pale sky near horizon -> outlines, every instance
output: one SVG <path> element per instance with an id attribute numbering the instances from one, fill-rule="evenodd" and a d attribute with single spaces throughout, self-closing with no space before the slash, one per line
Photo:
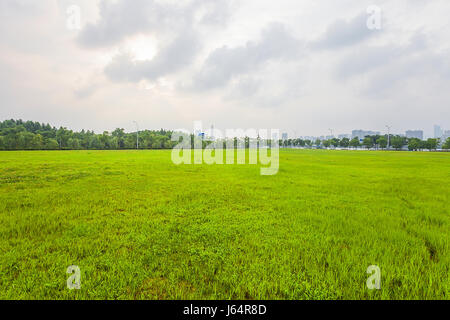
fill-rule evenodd
<path id="1" fill-rule="evenodd" d="M 307 0 L 164 0 L 0 0 L 0 120 L 11 119 L 33 120 L 76 130 L 91 129 L 100 132 L 120 127 L 128 131 L 134 130 L 133 120 L 137 121 L 141 129 L 192 129 L 193 121 L 200 119 L 207 128 L 212 124 L 217 128 L 276 128 L 291 135 L 306 136 L 328 135 L 331 127 L 335 134 L 350 133 L 354 128 L 384 132 L 387 123 L 396 134 L 411 129 L 422 129 L 428 137 L 432 136 L 434 123 L 450 131 L 450 2 L 446 0 L 423 1 L 419 0 Z M 374 5 L 381 9 L 381 30 L 367 28 L 368 7 Z M 81 23 L 77 29 L 77 7 Z"/>

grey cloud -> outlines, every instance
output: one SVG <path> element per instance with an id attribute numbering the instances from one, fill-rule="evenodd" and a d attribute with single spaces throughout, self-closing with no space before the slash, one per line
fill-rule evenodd
<path id="1" fill-rule="evenodd" d="M 189 2 L 177 3 L 163 3 L 159 1 L 151 0 L 134 0 L 131 2 L 124 0 L 113 1 L 103 0 L 100 4 L 100 20 L 96 23 L 85 26 L 78 39 L 78 41 L 82 46 L 94 48 L 99 47 L 106 47 L 116 45 L 126 38 L 139 34 L 152 33 L 175 33 L 188 29 L 193 30 L 196 26 L 196 16 L 203 11 L 203 16 L 200 22 L 212 24 L 217 23 L 221 24 L 228 20 L 230 13 L 228 9 L 228 3 L 224 0 L 194 0 Z"/>
<path id="2" fill-rule="evenodd" d="M 318 49 L 334 49 L 354 45 L 363 41 L 375 35 L 381 31 L 377 30 L 370 30 L 367 26 L 368 15 L 365 12 L 348 21 L 344 20 L 339 20 L 330 25 L 323 36 L 319 40 L 312 44 L 312 47 Z"/>
<path id="3" fill-rule="evenodd" d="M 425 53 L 428 48 L 427 41 L 425 35 L 418 33 L 411 38 L 408 43 L 403 45 L 395 44 L 391 44 L 380 46 L 375 46 L 365 45 L 357 48 L 342 59 L 337 68 L 336 73 L 339 79 L 344 79 L 365 74 L 380 68 L 386 67 L 391 63 L 402 63 L 411 56 L 415 54 Z"/>
<path id="4" fill-rule="evenodd" d="M 6 15 L 5 16 L 13 14 L 25 15 L 32 15 L 39 14 L 45 12 L 45 7 L 39 2 L 31 0 L 2 0 L 0 3 L 0 16 Z"/>
<path id="5" fill-rule="evenodd" d="M 391 93 L 405 92 L 409 91 L 414 94 L 420 92 L 424 92 L 430 89 L 434 91 L 443 84 L 447 84 L 450 79 L 450 61 L 448 53 L 443 54 L 439 54 L 431 52 L 426 52 L 419 54 L 411 54 L 403 56 L 389 64 L 387 64 L 385 68 L 381 68 L 369 76 L 367 85 L 363 91 L 366 96 L 373 98 L 383 98 L 388 97 Z M 421 84 L 417 86 L 413 85 L 416 82 Z M 408 94 L 403 93 L 404 97 Z"/>
<path id="6" fill-rule="evenodd" d="M 294 99 L 298 99 L 301 97 L 302 93 L 295 84 L 287 83 L 285 82 L 273 83 L 273 81 L 266 82 L 246 79 L 239 79 L 235 85 L 231 87 L 229 94 L 224 96 L 226 100 L 236 102 L 234 101 L 240 102 L 247 107 L 264 108 L 271 108 L 283 106 Z"/>
<path id="7" fill-rule="evenodd" d="M 229 97 L 231 99 L 240 99 L 251 96 L 254 96 L 260 93 L 260 89 L 263 85 L 263 81 L 258 78 L 250 76 L 241 76 L 231 88 L 231 93 Z"/>
<path id="8" fill-rule="evenodd" d="M 238 75 L 230 84 L 227 88 L 226 100 L 239 103 L 247 107 L 266 108 L 281 107 L 293 101 L 299 101 L 304 94 L 305 79 L 307 79 L 307 71 L 300 61 L 293 60 L 288 62 L 280 63 L 272 63 L 266 67 L 263 71 L 246 75 Z"/>
<path id="9" fill-rule="evenodd" d="M 258 42 L 249 42 L 244 46 L 232 48 L 225 46 L 214 50 L 208 57 L 200 72 L 195 78 L 195 87 L 201 89 L 210 89 L 226 85 L 230 80 L 239 75 L 256 71 L 259 67 L 268 62 L 278 60 L 291 60 L 299 57 L 302 51 L 302 43 L 291 35 L 282 24 L 274 23 L 263 30 L 261 38 Z"/>
<path id="10" fill-rule="evenodd" d="M 114 59 L 105 69 L 106 75 L 112 80 L 118 82 L 128 81 L 131 82 L 137 82 L 143 79 L 153 80 L 176 71 L 190 64 L 198 51 L 200 44 L 196 35 L 192 33 L 186 32 L 181 34 L 166 47 L 159 51 L 157 55 L 151 60 L 137 61 L 133 61 L 133 57 L 126 53 L 118 55 Z"/>
<path id="11" fill-rule="evenodd" d="M 228 21 L 232 15 L 232 11 L 236 9 L 234 3 L 230 1 L 226 0 L 206 0 L 208 1 L 200 0 L 196 0 L 200 5 L 203 4 L 206 10 L 205 14 L 204 14 L 200 20 L 200 23 L 207 25 L 225 25 Z"/>
<path id="12" fill-rule="evenodd" d="M 156 4 L 154 0 L 134 0 L 131 6 L 128 1 L 121 0 L 114 2 L 103 0 L 100 4 L 100 20 L 95 24 L 89 24 L 84 28 L 79 37 L 79 43 L 86 47 L 97 47 L 110 46 L 118 43 L 128 36 L 132 36 L 138 33 L 146 31 L 151 31 L 160 24 L 164 20 L 166 12 L 161 6 Z"/>
<path id="13" fill-rule="evenodd" d="M 350 77 L 362 75 L 379 67 L 382 67 L 395 60 L 405 55 L 405 48 L 390 46 L 383 46 L 381 47 L 366 47 L 359 50 L 355 50 L 347 55 L 338 66 L 336 72 L 337 77 L 341 79 L 351 78 Z"/>
<path id="14" fill-rule="evenodd" d="M 74 94 L 77 98 L 82 99 L 89 97 L 93 94 L 96 90 L 95 86 L 88 86 L 76 90 L 75 89 Z"/>
<path id="15" fill-rule="evenodd" d="M 403 45 L 395 44 L 391 44 L 380 46 L 374 46 L 366 45 L 359 47 L 347 55 L 341 61 L 337 68 L 336 74 L 340 79 L 344 79 L 365 74 L 374 70 L 385 67 L 394 62 L 400 63 L 404 62 L 407 58 L 414 54 L 418 54 L 427 50 L 427 40 L 424 34 L 418 33 L 411 38 L 407 44 Z"/>
<path id="16" fill-rule="evenodd" d="M 154 34 L 163 47 L 152 60 L 140 61 L 134 61 L 132 56 L 128 54 L 121 54 L 115 57 L 111 63 L 105 68 L 105 74 L 112 80 L 118 82 L 128 81 L 135 82 L 145 79 L 153 80 L 176 71 L 191 64 L 202 47 L 198 30 L 202 24 L 224 24 L 230 14 L 227 2 L 223 0 L 196 0 L 180 3 L 173 2 L 167 3 L 151 0 L 134 0 L 131 6 L 129 1 L 119 0 L 115 2 L 102 1 L 100 10 L 101 18 L 96 24 L 87 25 L 82 32 L 78 40 L 85 47 L 97 47 L 118 45 L 124 40 L 138 34 Z"/>
<path id="17" fill-rule="evenodd" d="M 363 91 L 364 95 L 373 98 L 382 98 L 396 91 L 405 89 L 405 81 L 411 81 L 429 79 L 428 84 L 431 84 L 433 79 L 438 78 L 447 82 L 450 78 L 450 60 L 447 52 L 434 52 L 434 46 L 428 43 L 426 35 L 422 33 L 417 33 L 405 44 L 391 44 L 380 46 L 373 46 L 365 45 L 359 48 L 355 54 L 349 54 L 341 61 L 336 70 L 336 75 L 339 80 L 349 80 L 353 79 L 364 80 L 366 85 Z"/>

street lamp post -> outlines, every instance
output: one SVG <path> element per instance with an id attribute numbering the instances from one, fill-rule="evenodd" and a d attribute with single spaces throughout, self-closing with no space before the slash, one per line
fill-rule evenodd
<path id="1" fill-rule="evenodd" d="M 331 139 L 334 139 L 333 129 L 330 128 L 329 130 L 331 135 Z M 332 145 L 330 144 L 330 146 L 334 146 Z"/>
<path id="2" fill-rule="evenodd" d="M 334 138 L 333 129 L 329 129 L 330 133 L 332 138 Z"/>
<path id="3" fill-rule="evenodd" d="M 386 128 L 388 129 L 388 137 L 387 150 L 391 149 L 390 148 L 390 132 L 391 126 L 387 125 L 386 124 Z"/>
<path id="4" fill-rule="evenodd" d="M 135 123 L 137 132 L 137 149 L 139 149 L 139 130 L 138 123 L 136 121 L 132 121 Z"/>

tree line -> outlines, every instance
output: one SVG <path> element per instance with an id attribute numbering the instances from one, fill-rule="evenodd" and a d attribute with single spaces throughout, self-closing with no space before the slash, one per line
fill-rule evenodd
<path id="1" fill-rule="evenodd" d="M 126 133 L 124 129 L 118 128 L 111 132 L 106 131 L 100 134 L 87 130 L 73 131 L 63 127 L 58 128 L 38 122 L 17 120 L 6 120 L 0 123 L 0 150 L 107 150 L 136 149 L 138 144 L 140 149 L 171 149 L 179 142 L 171 141 L 173 131 L 163 130 L 145 130 L 137 132 Z M 294 139 L 280 140 L 279 145 L 283 147 L 322 147 L 327 148 L 331 147 L 379 149 L 386 149 L 388 145 L 388 135 L 365 136 L 361 143 L 358 137 L 351 139 L 346 138 L 340 139 L 336 138 L 325 140 Z M 392 135 L 389 138 L 389 146 L 399 151 L 406 145 L 410 151 L 429 150 L 436 150 L 440 143 L 439 139 L 431 139 L 423 140 Z M 442 145 L 442 149 L 450 149 L 450 137 Z M 249 138 L 245 138 L 245 148 L 250 147 Z M 209 141 L 203 141 L 203 148 L 207 145 Z M 235 138 L 234 146 L 237 146 L 237 139 Z M 194 138 L 191 134 L 192 144 Z"/>
<path id="2" fill-rule="evenodd" d="M 171 149 L 177 143 L 171 141 L 172 132 L 162 129 L 157 131 L 147 130 L 139 131 L 139 140 L 137 141 L 137 132 L 131 133 L 127 133 L 122 129 L 118 128 L 111 132 L 106 131 L 98 135 L 93 131 L 84 131 L 76 132 L 63 127 L 58 128 L 45 124 L 37 122 L 17 120 L 6 120 L 0 123 L 0 150 L 80 150 L 84 149 L 103 150 L 136 149 L 139 141 L 139 149 Z"/>
<path id="3" fill-rule="evenodd" d="M 101 134 L 97 134 L 93 131 L 89 131 L 82 130 L 78 132 L 70 130 L 64 127 L 57 128 L 43 123 L 19 120 L 6 120 L 0 123 L 0 150 L 103 150 L 140 149 L 171 149 L 184 140 L 180 137 L 177 141 L 172 141 L 173 131 L 165 130 L 144 130 L 137 132 L 126 133 L 124 129 L 118 128 L 111 132 L 105 131 Z M 187 136 L 191 141 L 191 147 L 195 148 L 195 140 L 200 141 L 202 148 L 204 148 L 212 142 L 207 138 L 195 137 L 192 133 Z M 224 149 L 230 141 L 235 148 L 241 146 L 237 138 L 232 138 L 228 139 L 221 139 Z M 249 149 L 250 142 L 250 138 L 246 137 L 242 141 L 242 145 Z M 267 140 L 266 145 L 271 147 L 271 142 Z"/>
<path id="4" fill-rule="evenodd" d="M 382 149 L 382 150 L 387 148 L 389 142 L 389 147 L 398 150 L 402 150 L 406 145 L 410 151 L 435 150 L 439 147 L 440 139 L 435 139 L 431 138 L 426 140 L 422 140 L 417 138 L 407 138 L 403 136 L 395 135 L 390 135 L 389 137 L 386 135 L 368 135 L 370 136 L 365 136 L 361 142 L 359 137 L 354 137 L 353 139 L 345 138 L 340 139 L 336 138 L 324 140 L 318 139 L 314 141 L 307 139 L 289 139 L 280 141 L 280 145 L 286 147 L 294 146 L 295 147 L 321 147 L 328 148 L 332 147 L 353 148 Z M 450 137 L 442 145 L 442 149 L 450 149 Z"/>

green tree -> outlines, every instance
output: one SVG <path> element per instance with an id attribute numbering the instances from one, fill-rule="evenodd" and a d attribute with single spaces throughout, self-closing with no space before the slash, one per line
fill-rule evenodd
<path id="1" fill-rule="evenodd" d="M 68 148 L 73 150 L 77 150 L 81 148 L 81 145 L 79 139 L 75 138 L 69 138 L 68 143 Z"/>
<path id="2" fill-rule="evenodd" d="M 350 139 L 346 138 L 343 138 L 340 142 L 340 146 L 345 148 L 349 147 L 350 143 Z"/>
<path id="3" fill-rule="evenodd" d="M 35 134 L 31 142 L 31 149 L 35 150 L 39 150 L 44 148 L 44 141 L 42 135 L 38 134 Z"/>
<path id="4" fill-rule="evenodd" d="M 21 149 L 28 150 L 32 149 L 32 142 L 35 136 L 33 133 L 25 131 L 23 131 L 19 133 L 18 140 L 18 149 Z"/>
<path id="5" fill-rule="evenodd" d="M 417 138 L 410 138 L 408 142 L 408 149 L 411 151 L 416 151 L 420 149 L 421 149 L 421 140 Z"/>
<path id="6" fill-rule="evenodd" d="M 45 143 L 44 148 L 48 150 L 58 150 L 59 148 L 59 144 L 56 139 L 50 138 Z"/>
<path id="7" fill-rule="evenodd" d="M 318 148 L 319 147 L 321 146 L 321 140 L 320 139 L 316 139 L 315 144 Z"/>
<path id="8" fill-rule="evenodd" d="M 372 148 L 374 146 L 373 139 L 370 137 L 365 137 L 362 144 L 364 146 L 368 149 Z"/>
<path id="9" fill-rule="evenodd" d="M 335 148 L 339 146 L 340 142 L 341 141 L 337 138 L 334 138 L 330 140 L 331 146 L 332 144 L 334 148 L 335 146 Z"/>
<path id="10" fill-rule="evenodd" d="M 350 147 L 356 148 L 360 146 L 360 142 L 358 137 L 356 137 L 351 140 L 349 146 L 350 144 Z"/>
<path id="11" fill-rule="evenodd" d="M 109 132 L 108 131 L 104 131 L 103 134 L 102 134 L 99 136 L 100 146 L 101 149 L 110 149 L 111 144 Z"/>
<path id="12" fill-rule="evenodd" d="M 125 147 L 125 143 L 124 139 L 125 135 L 124 129 L 122 129 L 116 128 L 112 133 L 112 137 L 114 137 L 114 147 L 120 149 L 121 149 Z"/>
<path id="13" fill-rule="evenodd" d="M 67 149 L 68 147 L 68 141 L 72 133 L 72 132 L 66 129 L 67 128 L 59 127 L 61 128 L 57 130 L 56 135 L 56 139 L 58 142 L 61 150 L 62 149 Z"/>
<path id="14" fill-rule="evenodd" d="M 391 144 L 394 149 L 399 150 L 406 144 L 405 139 L 399 136 L 395 136 L 391 138 Z"/>
<path id="15" fill-rule="evenodd" d="M 437 139 L 429 138 L 426 142 L 426 148 L 430 150 L 430 151 L 432 150 L 436 150 L 439 143 L 439 140 Z"/>
<path id="16" fill-rule="evenodd" d="M 97 135 L 93 135 L 95 136 L 92 136 L 89 142 L 89 149 L 92 149 L 97 150 L 102 149 L 102 145 Z"/>
<path id="17" fill-rule="evenodd" d="M 387 144 L 388 142 L 386 137 L 379 137 L 376 141 L 377 145 L 381 148 L 383 149 L 387 148 Z"/>
<path id="18" fill-rule="evenodd" d="M 448 149 L 446 150 L 450 149 L 450 137 L 448 138 L 447 138 L 442 147 L 444 149 Z"/>

